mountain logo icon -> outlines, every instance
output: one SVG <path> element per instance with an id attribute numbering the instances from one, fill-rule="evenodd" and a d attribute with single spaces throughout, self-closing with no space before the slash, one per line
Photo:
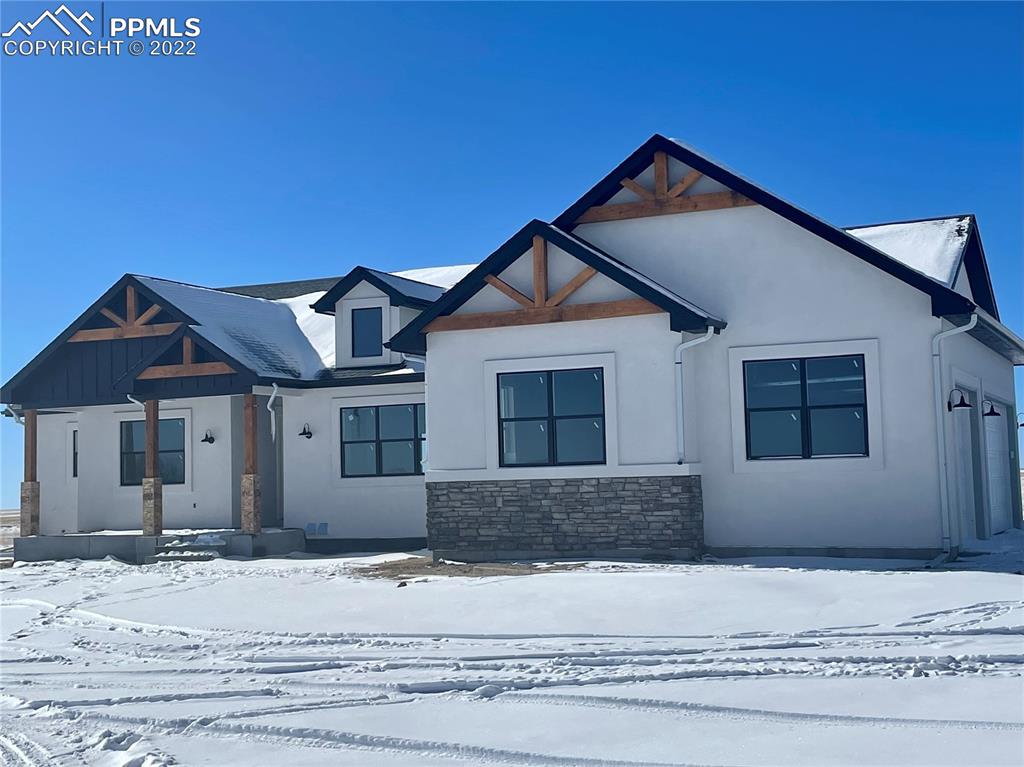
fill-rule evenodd
<path id="1" fill-rule="evenodd" d="M 32 36 L 34 31 L 44 20 L 48 20 L 67 36 L 71 36 L 73 26 L 76 26 L 88 35 L 92 36 L 92 31 L 84 22 L 95 22 L 94 16 L 87 11 L 76 16 L 65 4 L 61 4 L 55 11 L 46 10 L 33 21 L 29 23 L 18 21 L 7 31 L 2 33 L 3 38 L 13 37 L 19 31 L 26 36 Z"/>

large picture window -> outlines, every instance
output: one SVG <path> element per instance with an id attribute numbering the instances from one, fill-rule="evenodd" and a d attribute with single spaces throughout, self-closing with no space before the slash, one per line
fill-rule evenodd
<path id="1" fill-rule="evenodd" d="M 598 368 L 572 370 L 502 373 L 498 375 L 498 415 L 499 463 L 501 467 L 527 466 L 602 464 L 606 461 L 603 370 Z"/>
<path id="2" fill-rule="evenodd" d="M 377 307 L 353 309 L 351 313 L 352 331 L 352 357 L 378 357 L 383 354 L 382 321 L 382 307 Z"/>
<path id="3" fill-rule="evenodd" d="M 160 419 L 158 432 L 159 448 L 158 460 L 161 479 L 164 485 L 185 484 L 185 432 L 184 419 L 178 419 Z M 140 420 L 121 421 L 121 486 L 141 485 L 144 474 L 145 462 L 145 422 Z"/>
<path id="4" fill-rule="evenodd" d="M 423 445 L 425 438 L 425 407 L 422 403 L 384 406 L 341 408 L 341 477 L 394 476 L 422 474 Z"/>
<path id="5" fill-rule="evenodd" d="M 748 460 L 868 456 L 868 434 L 864 361 L 864 355 L 837 356 L 749 361 L 743 362 L 747 451 Z"/>

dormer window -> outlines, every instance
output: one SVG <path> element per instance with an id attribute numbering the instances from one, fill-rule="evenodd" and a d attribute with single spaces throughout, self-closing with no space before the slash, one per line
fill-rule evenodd
<path id="1" fill-rule="evenodd" d="M 370 307 L 353 309 L 351 313 L 352 337 L 352 358 L 380 357 L 383 353 L 382 307 Z"/>

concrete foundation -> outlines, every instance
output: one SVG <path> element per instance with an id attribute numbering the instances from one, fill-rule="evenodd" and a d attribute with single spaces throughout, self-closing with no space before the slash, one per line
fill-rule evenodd
<path id="1" fill-rule="evenodd" d="M 73 534 L 74 535 L 21 537 L 14 539 L 14 557 L 16 561 L 33 562 L 74 559 L 100 559 L 110 556 L 130 564 L 141 564 L 156 554 L 158 548 L 172 542 L 194 540 L 197 534 L 179 535 L 168 534 L 155 536 L 131 534 L 107 534 L 103 535 Z M 266 530 L 259 535 L 252 535 L 233 530 L 215 531 L 214 535 L 227 542 L 227 556 L 247 557 L 278 556 L 305 550 L 305 535 L 301 529 Z"/>
<path id="2" fill-rule="evenodd" d="M 262 532 L 261 509 L 261 493 L 260 476 L 256 474 L 242 474 L 241 479 L 241 527 L 243 532 L 252 535 L 258 535 Z"/>
<path id="3" fill-rule="evenodd" d="M 157 536 L 163 533 L 162 479 L 158 478 L 146 477 L 142 481 L 143 517 L 142 529 L 145 536 Z"/>
<path id="4" fill-rule="evenodd" d="M 40 489 L 39 481 L 22 481 L 20 488 L 20 528 L 22 536 L 39 535 Z"/>

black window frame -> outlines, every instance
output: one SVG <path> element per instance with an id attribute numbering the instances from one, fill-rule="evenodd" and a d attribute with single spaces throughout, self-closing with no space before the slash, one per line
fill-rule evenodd
<path id="1" fill-rule="evenodd" d="M 351 336 L 351 355 L 353 359 L 370 359 L 383 356 L 384 352 L 383 318 L 384 308 L 380 306 L 373 306 L 371 307 L 358 307 L 351 309 L 350 314 Z M 377 353 L 373 354 L 356 354 L 356 314 L 360 312 L 372 312 L 376 314 L 379 339 Z"/>
<path id="2" fill-rule="evenodd" d="M 187 464 L 187 449 L 188 439 L 185 418 L 162 418 L 158 420 L 162 422 L 180 421 L 182 425 L 182 449 L 158 449 L 157 463 L 160 467 L 159 456 L 165 454 L 182 454 L 182 481 L 167 481 L 160 477 L 163 485 L 186 485 L 188 469 Z M 125 471 L 124 455 L 145 455 L 145 446 L 140 450 L 124 451 L 124 424 L 144 423 L 143 419 L 127 419 L 120 421 L 119 430 L 120 450 L 119 455 L 120 487 L 138 487 L 142 485 L 143 476 L 139 482 L 125 482 Z"/>
<path id="3" fill-rule="evenodd" d="M 78 429 L 74 428 L 72 431 L 72 469 L 71 478 L 78 478 Z"/>
<path id="4" fill-rule="evenodd" d="M 743 388 L 745 441 L 746 457 L 747 461 L 823 460 L 849 458 L 870 458 L 870 451 L 868 417 L 868 386 L 864 354 L 832 354 L 803 357 L 785 357 L 743 360 L 741 384 Z M 849 403 L 826 405 L 808 405 L 806 365 L 808 361 L 832 358 L 853 358 L 858 359 L 863 381 L 864 397 L 862 403 Z M 794 362 L 799 363 L 801 401 L 799 406 L 750 407 L 747 398 L 747 365 L 767 362 Z M 862 425 L 863 429 L 864 453 L 855 453 L 820 455 L 813 455 L 811 420 L 810 415 L 812 411 L 852 408 L 861 407 L 863 412 Z M 751 439 L 750 416 L 751 412 L 784 412 L 799 410 L 801 419 L 801 455 L 781 456 L 751 456 Z"/>
<path id="5" fill-rule="evenodd" d="M 340 461 L 340 474 L 342 479 L 407 477 L 408 476 L 423 476 L 423 450 L 426 439 L 425 433 L 421 435 L 417 434 L 422 411 L 425 424 L 425 403 L 398 403 L 385 405 L 364 405 L 349 407 L 340 407 L 339 412 Z M 413 406 L 413 439 L 402 438 L 380 439 L 380 409 L 390 407 L 409 407 Z M 407 473 L 382 473 L 383 451 L 381 445 L 389 443 L 403 443 L 413 441 L 415 471 Z M 344 434 L 344 419 L 346 410 L 358 410 L 371 408 L 374 412 L 374 438 L 363 440 L 346 440 Z M 346 474 L 345 465 L 345 448 L 346 444 L 375 444 L 375 473 Z"/>
<path id="6" fill-rule="evenodd" d="M 496 374 L 498 459 L 500 468 L 524 468 L 554 466 L 586 466 L 607 464 L 607 418 L 605 412 L 605 388 L 604 367 L 591 367 L 532 370 L 511 370 Z M 601 396 L 601 413 L 577 414 L 569 416 L 556 416 L 554 412 L 554 373 L 587 372 L 600 372 Z M 506 375 L 519 375 L 524 373 L 543 374 L 546 378 L 547 416 L 501 417 L 501 387 L 502 377 Z M 559 462 L 557 456 L 557 421 L 593 419 L 600 418 L 602 423 L 602 454 L 600 460 Z M 506 463 L 504 459 L 504 423 L 541 421 L 547 419 L 548 461 L 528 463 Z"/>

